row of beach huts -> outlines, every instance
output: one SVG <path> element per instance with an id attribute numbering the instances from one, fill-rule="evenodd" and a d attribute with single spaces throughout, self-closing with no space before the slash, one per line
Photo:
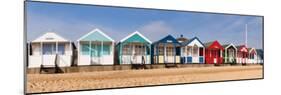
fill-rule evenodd
<path id="1" fill-rule="evenodd" d="M 52 32 L 48 32 L 32 41 L 27 44 L 27 53 L 28 57 L 27 66 L 29 68 L 39 68 L 43 66 L 51 66 L 66 67 L 79 66 L 102 65 L 109 65 L 132 64 L 155 64 L 172 63 L 187 64 L 191 63 L 204 64 L 223 64 L 221 63 L 262 64 L 263 62 L 263 50 L 261 49 L 250 48 L 245 45 L 241 45 L 237 46 L 231 43 L 222 45 L 217 41 L 202 43 L 199 38 L 195 37 L 191 39 L 188 39 L 182 36 L 181 34 L 179 38 L 174 38 L 173 36 L 169 35 L 157 41 L 153 42 L 137 31 L 132 33 L 124 38 L 118 42 L 113 39 L 99 29 L 94 29 L 77 40 L 77 42 L 75 43 L 62 37 L 57 34 Z"/>

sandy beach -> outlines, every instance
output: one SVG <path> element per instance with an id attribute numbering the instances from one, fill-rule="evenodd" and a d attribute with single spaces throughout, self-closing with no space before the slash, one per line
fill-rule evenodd
<path id="1" fill-rule="evenodd" d="M 187 68 L 152 69 L 144 70 L 130 70 L 110 71 L 88 72 L 74 73 L 52 74 L 27 74 L 27 93 L 51 92 L 60 91 L 80 90 L 87 89 L 100 89 L 105 88 L 128 87 L 136 86 L 155 85 L 169 84 L 182 83 L 202 82 L 211 81 L 234 80 L 243 79 L 262 78 L 262 65 L 252 65 L 250 66 L 227 66 L 209 67 Z"/>

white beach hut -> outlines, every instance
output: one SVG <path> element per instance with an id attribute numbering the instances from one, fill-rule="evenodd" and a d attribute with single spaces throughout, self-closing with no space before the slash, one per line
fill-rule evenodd
<path id="1" fill-rule="evenodd" d="M 223 54 L 224 53 L 223 55 L 224 59 L 224 63 L 236 63 L 237 53 L 237 49 L 235 45 L 231 43 L 229 44 L 223 45 L 224 49 L 224 50 Z"/>
<path id="2" fill-rule="evenodd" d="M 114 54 L 114 40 L 99 29 L 95 29 L 78 39 L 78 65 L 113 65 L 114 63 L 114 58 L 113 60 Z"/>
<path id="3" fill-rule="evenodd" d="M 185 64 L 186 63 L 205 63 L 205 58 L 204 60 L 205 52 L 205 48 L 203 44 L 199 39 L 200 38 L 195 37 L 191 39 L 181 43 L 181 62 Z"/>
<path id="4" fill-rule="evenodd" d="M 72 62 L 73 48 L 74 46 L 71 41 L 67 40 L 64 38 L 60 36 L 55 33 L 51 32 L 50 32 L 45 33 L 45 34 L 30 42 L 29 53 L 28 68 L 37 68 L 41 66 L 55 67 L 56 65 L 60 67 L 67 67 L 71 66 Z"/>

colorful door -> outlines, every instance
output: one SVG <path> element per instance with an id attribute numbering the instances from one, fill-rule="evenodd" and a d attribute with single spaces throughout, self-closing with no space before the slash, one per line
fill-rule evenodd
<path id="1" fill-rule="evenodd" d="M 213 63 L 215 63 L 216 64 L 218 60 L 217 57 L 218 59 L 218 55 L 217 50 L 212 50 L 212 53 L 213 57 L 212 55 L 213 59 L 212 57 Z"/>

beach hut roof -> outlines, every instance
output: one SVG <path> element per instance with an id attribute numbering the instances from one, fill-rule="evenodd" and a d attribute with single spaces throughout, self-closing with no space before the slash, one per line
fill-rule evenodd
<path id="1" fill-rule="evenodd" d="M 121 40 L 120 39 L 121 44 L 123 42 L 138 42 L 147 43 L 151 44 L 152 42 L 147 38 L 137 31 L 136 31 L 132 33 Z"/>
<path id="2" fill-rule="evenodd" d="M 256 49 L 254 48 L 247 48 L 249 52 L 255 51 L 256 53 Z"/>
<path id="3" fill-rule="evenodd" d="M 32 43 L 37 42 L 68 42 L 70 41 L 60 36 L 53 32 L 48 32 L 46 33 L 32 41 L 31 40 Z"/>
<path id="4" fill-rule="evenodd" d="M 204 46 L 207 47 L 211 46 L 215 41 L 212 41 L 204 43 Z"/>
<path id="5" fill-rule="evenodd" d="M 247 47 L 244 45 L 237 45 L 239 46 L 235 46 L 238 48 Z"/>
<path id="6" fill-rule="evenodd" d="M 222 49 L 223 50 L 224 49 L 220 44 L 218 41 L 213 41 L 205 43 L 204 42 L 204 46 L 207 48 L 209 48 Z M 213 44 L 214 44 L 214 45 L 213 46 Z M 217 46 L 214 46 L 215 45 Z"/>
<path id="7" fill-rule="evenodd" d="M 184 35 L 180 35 L 180 37 L 176 39 L 179 43 L 182 43 L 188 41 L 188 39 L 184 37 L 182 36 Z"/>
<path id="8" fill-rule="evenodd" d="M 173 43 L 179 45 L 180 44 L 173 36 L 169 35 L 165 37 L 153 43 L 153 44 L 164 43 Z"/>
<path id="9" fill-rule="evenodd" d="M 204 44 L 200 41 L 198 37 L 195 37 L 182 43 L 183 47 L 184 46 L 188 45 L 195 40 L 198 40 L 200 44 L 204 47 Z"/>
<path id="10" fill-rule="evenodd" d="M 248 52 L 248 50 L 246 46 L 244 45 L 239 45 L 235 47 L 240 51 L 243 51 Z M 244 48 L 246 48 L 246 50 L 241 50 Z"/>
<path id="11" fill-rule="evenodd" d="M 221 45 L 226 49 L 232 46 L 237 50 L 236 46 L 234 44 L 230 43 L 230 44 Z"/>
<path id="12" fill-rule="evenodd" d="M 96 28 L 97 29 L 95 29 L 88 33 L 83 36 L 76 41 L 101 41 L 110 42 L 114 42 L 114 40 L 110 37 L 100 30 Z"/>

